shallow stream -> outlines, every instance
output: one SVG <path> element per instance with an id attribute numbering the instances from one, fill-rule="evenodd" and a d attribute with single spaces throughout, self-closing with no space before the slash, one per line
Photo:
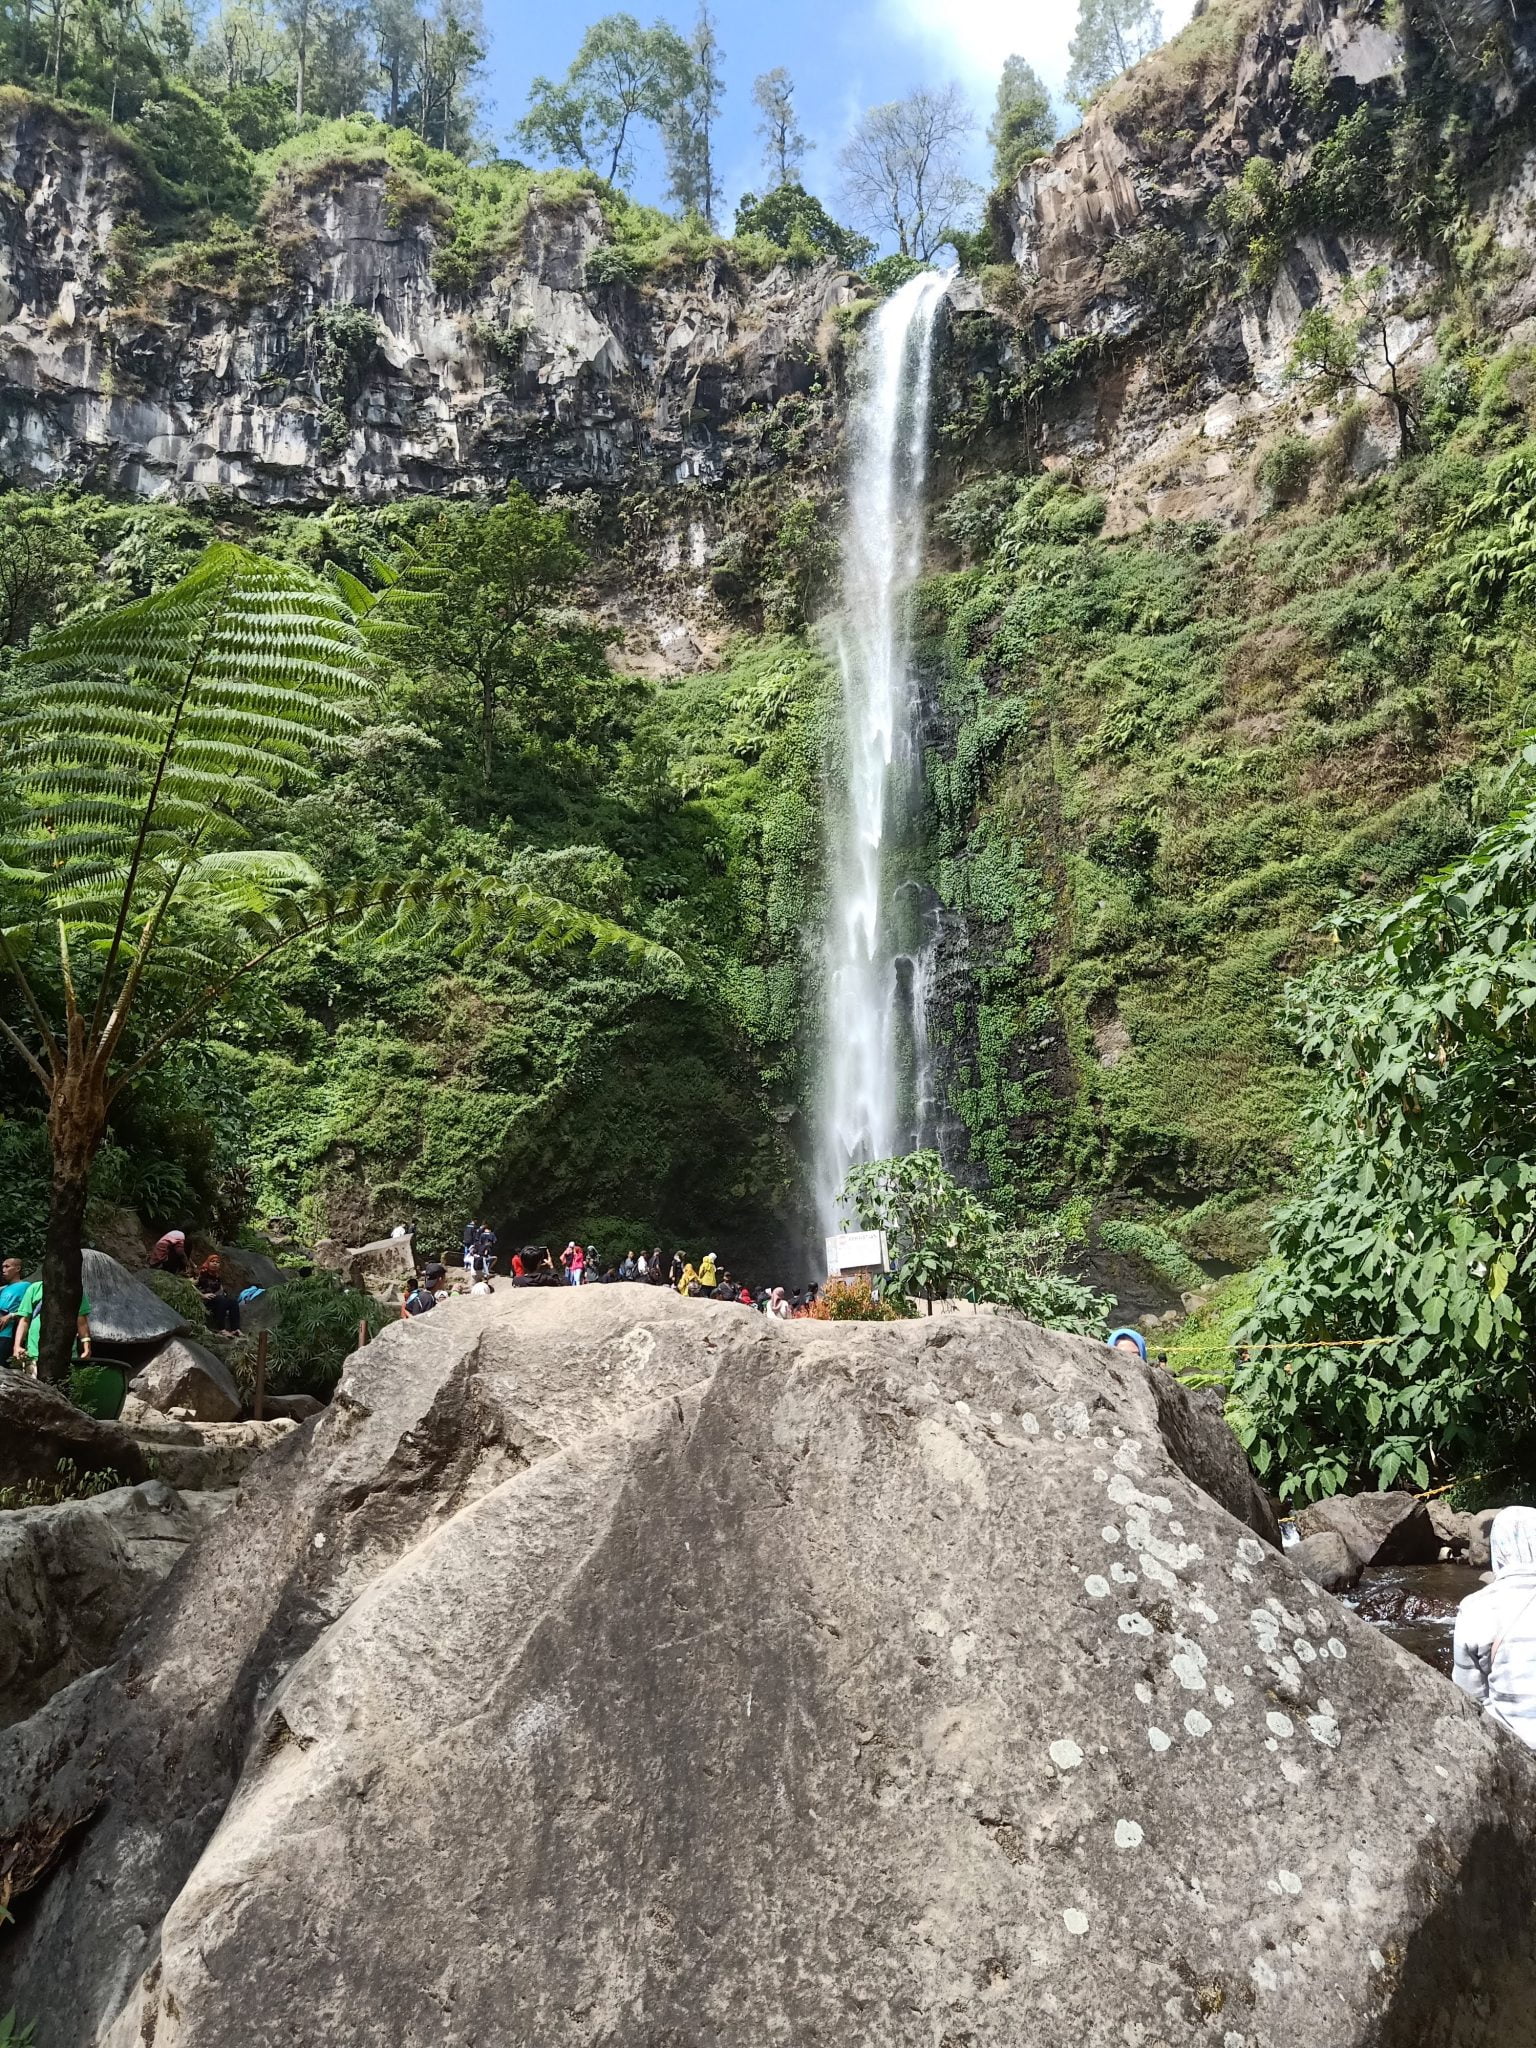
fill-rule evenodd
<path id="1" fill-rule="evenodd" d="M 1452 1666 L 1454 1620 L 1460 1601 L 1480 1586 L 1482 1575 L 1468 1565 L 1447 1562 L 1432 1565 L 1367 1567 L 1355 1589 L 1341 1597 L 1343 1602 L 1402 1646 L 1449 1677 Z"/>

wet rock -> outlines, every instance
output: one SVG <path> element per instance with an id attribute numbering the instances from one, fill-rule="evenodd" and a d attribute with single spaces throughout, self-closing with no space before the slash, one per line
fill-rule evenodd
<path id="1" fill-rule="evenodd" d="M 1425 1502 L 1403 1493 L 1377 1492 L 1335 1497 L 1309 1505 L 1296 1516 L 1297 1527 L 1304 1538 L 1328 1532 L 1340 1535 L 1358 1566 L 1435 1564 L 1440 1555 L 1440 1541 Z"/>
<path id="2" fill-rule="evenodd" d="M 1362 1567 L 1355 1559 L 1343 1537 L 1334 1531 L 1328 1530 L 1306 1537 L 1289 1552 L 1291 1562 L 1313 1583 L 1326 1592 L 1335 1593 L 1350 1589 L 1359 1578 Z"/>
<path id="3" fill-rule="evenodd" d="M 0 1513 L 0 1726 L 31 1715 L 59 1689 L 109 1660 L 128 1622 L 198 1533 L 231 1503 L 232 1493 L 208 1493 L 183 1497 L 161 1479 L 53 1506 Z"/>
<path id="4" fill-rule="evenodd" d="M 238 1421 L 242 1412 L 242 1398 L 227 1365 L 209 1349 L 190 1340 L 172 1339 L 130 1383 L 130 1392 L 150 1407 L 164 1413 L 179 1411 L 189 1420 L 220 1423 Z"/>
<path id="5" fill-rule="evenodd" d="M 71 1846 L 30 1855 L 28 1897 L 0 1961 L 0 2001 L 49 2016 L 58 2039 L 211 2048 L 236 2040 L 397 2041 L 426 1984 L 451 1986 L 451 2003 L 405 2034 L 490 2042 L 835 2040 L 847 2047 L 1079 2048 L 1148 2032 L 1180 2048 L 1228 2034 L 1318 2048 L 1433 2042 L 1480 2048 L 1522 2037 L 1536 1982 L 1526 1920 L 1536 1874 L 1536 1757 L 1431 1672 L 1401 1657 L 1197 1486 L 1188 1468 L 1224 1469 L 1203 1418 L 1137 1361 L 1000 1316 L 888 1325 L 773 1325 L 747 1311 L 626 1289 L 511 1291 L 394 1326 L 351 1360 L 328 1414 L 257 1467 L 237 1502 L 129 1630 L 118 1661 L 0 1738 L 0 1839 Z"/>
<path id="6" fill-rule="evenodd" d="M 1481 1570 L 1490 1565 L 1489 1531 L 1497 1513 L 1497 1509 L 1484 1509 L 1473 1512 L 1461 1512 L 1450 1507 L 1444 1495 L 1429 1500 L 1427 1506 L 1437 1538 L 1447 1556 Z"/>

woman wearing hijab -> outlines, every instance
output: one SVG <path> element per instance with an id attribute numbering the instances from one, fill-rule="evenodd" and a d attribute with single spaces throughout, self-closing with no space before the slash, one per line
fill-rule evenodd
<path id="1" fill-rule="evenodd" d="M 685 1265 L 679 1279 L 677 1291 L 685 1297 L 698 1291 L 699 1283 L 699 1274 L 690 1260 Z"/>
<path id="2" fill-rule="evenodd" d="M 716 1255 L 710 1251 L 701 1261 L 697 1277 L 704 1292 L 712 1292 L 718 1283 Z"/>
<path id="3" fill-rule="evenodd" d="M 1147 1349 L 1145 1340 L 1139 1331 L 1128 1327 L 1122 1327 L 1112 1331 L 1108 1340 L 1108 1346 L 1113 1350 L 1137 1354 L 1144 1363 L 1147 1358 Z"/>
<path id="4" fill-rule="evenodd" d="M 1536 1508 L 1514 1505 L 1501 1510 L 1492 1523 L 1489 1537 L 1493 1581 L 1461 1602 L 1455 1623 L 1453 1677 L 1456 1685 L 1531 1747 L 1536 1748 Z"/>
<path id="5" fill-rule="evenodd" d="M 770 1294 L 767 1310 L 768 1315 L 787 1320 L 791 1318 L 791 1311 L 783 1286 L 775 1286 Z"/>

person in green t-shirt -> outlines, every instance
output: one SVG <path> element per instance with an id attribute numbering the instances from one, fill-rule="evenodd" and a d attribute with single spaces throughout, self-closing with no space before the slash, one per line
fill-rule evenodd
<path id="1" fill-rule="evenodd" d="M 36 1376 L 42 1325 L 41 1310 L 43 1286 L 39 1280 L 27 1286 L 19 1307 L 19 1318 L 16 1329 L 15 1353 L 17 1360 L 26 1359 L 26 1371 Z M 91 1307 L 88 1299 L 82 1295 L 78 1317 L 74 1356 L 88 1359 L 92 1352 L 92 1340 L 89 1322 Z"/>

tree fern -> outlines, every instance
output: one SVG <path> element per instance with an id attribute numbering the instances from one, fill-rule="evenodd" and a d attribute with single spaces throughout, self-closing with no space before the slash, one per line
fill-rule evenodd
<path id="1" fill-rule="evenodd" d="M 332 582 L 226 545 L 212 547 L 188 576 L 166 592 L 57 632 L 18 659 L 19 700 L 0 723 L 0 955 L 23 999 L 0 1028 L 47 1094 L 52 1167 L 41 1366 L 53 1378 L 67 1370 L 80 1270 L 80 1231 L 89 1176 L 113 1099 L 131 1079 L 240 981 L 295 943 L 342 926 L 360 938 L 388 938 L 451 913 L 459 943 L 540 950 L 581 941 L 641 958 L 671 958 L 603 919 L 514 883 L 454 874 L 428 885 L 376 882 L 333 895 L 303 860 L 260 843 L 278 834 L 285 803 L 316 780 L 358 726 L 377 649 L 410 626 L 411 601 L 423 579 L 394 568 L 377 594 L 349 578 Z"/>

